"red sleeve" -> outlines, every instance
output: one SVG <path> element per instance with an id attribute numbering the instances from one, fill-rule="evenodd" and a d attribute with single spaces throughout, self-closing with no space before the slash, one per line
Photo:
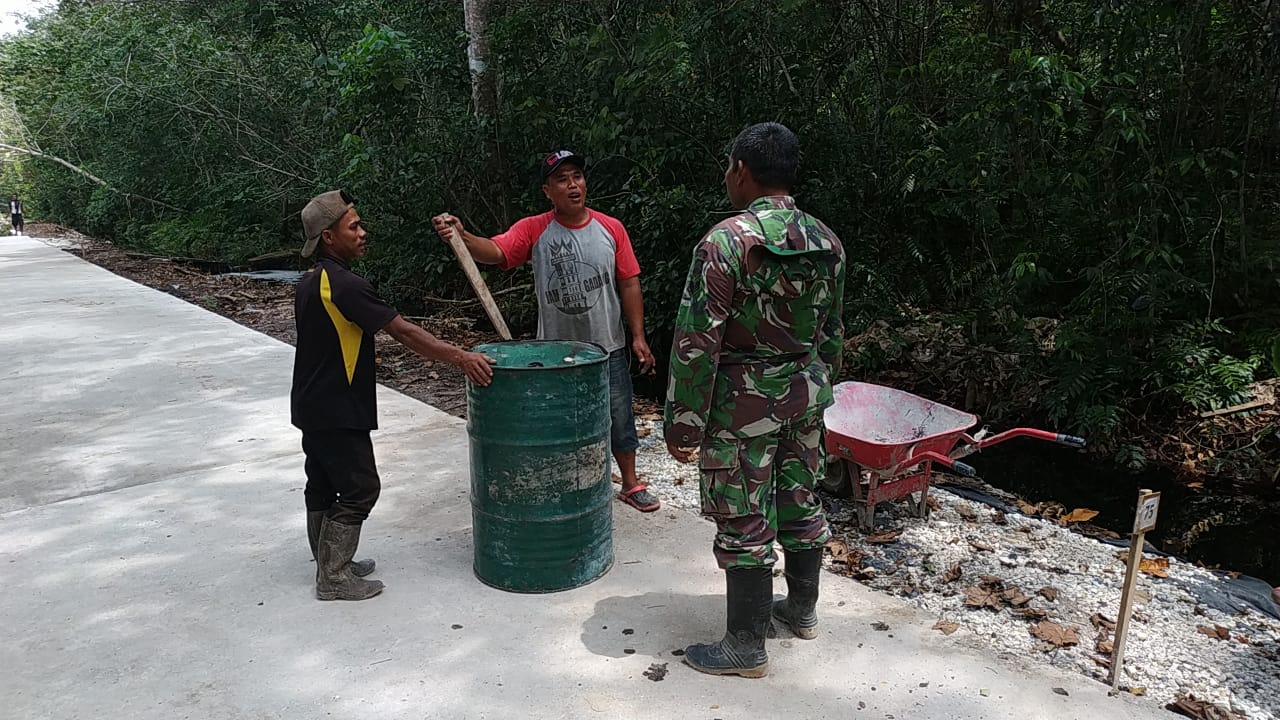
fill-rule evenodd
<path id="1" fill-rule="evenodd" d="M 529 260 L 533 245 L 550 224 L 551 212 L 528 217 L 518 221 L 505 232 L 490 238 L 503 253 L 504 258 L 500 266 L 502 270 L 510 270 L 521 265 Z"/>
<path id="2" fill-rule="evenodd" d="M 626 280 L 640 275 L 641 271 L 628 234 L 621 222 L 616 219 L 602 213 L 597 213 L 597 218 L 614 239 L 615 243 L 615 271 L 617 280 Z"/>

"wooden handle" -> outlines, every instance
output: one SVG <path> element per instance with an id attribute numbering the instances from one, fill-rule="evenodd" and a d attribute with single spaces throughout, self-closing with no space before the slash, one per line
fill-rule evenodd
<path id="1" fill-rule="evenodd" d="M 504 319 L 481 275 L 479 270 L 456 226 L 449 223 L 448 242 L 458 260 L 463 271 L 480 301 L 488 317 L 501 337 L 505 340 L 511 340 L 512 336 Z"/>

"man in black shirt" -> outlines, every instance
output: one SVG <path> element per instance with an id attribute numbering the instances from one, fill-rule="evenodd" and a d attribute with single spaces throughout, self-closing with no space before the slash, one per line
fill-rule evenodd
<path id="1" fill-rule="evenodd" d="M 362 579 L 374 570 L 373 560 L 353 561 L 362 527 L 381 491 L 369 432 L 377 427 L 374 336 L 380 329 L 425 358 L 456 364 L 472 382 L 486 387 L 492 379 L 491 358 L 447 344 L 415 324 L 409 322 L 379 298 L 368 282 L 350 270 L 350 262 L 366 253 L 366 233 L 352 201 L 344 191 L 331 191 L 313 198 L 301 212 L 305 238 L 302 255 L 317 253 L 316 264 L 298 284 L 295 305 L 297 340 L 291 396 L 292 423 L 301 430 L 307 480 L 305 496 L 309 542 L 317 565 L 316 594 L 320 600 L 364 600 L 383 591 L 383 582 Z"/>

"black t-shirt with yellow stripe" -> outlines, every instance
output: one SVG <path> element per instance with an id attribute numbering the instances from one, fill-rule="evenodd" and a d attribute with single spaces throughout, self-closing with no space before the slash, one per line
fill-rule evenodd
<path id="1" fill-rule="evenodd" d="M 322 255 L 297 285 L 295 304 L 297 339 L 291 397 L 292 424 L 305 431 L 341 429 L 370 430 L 377 428 L 374 335 L 397 316 L 397 312 L 379 298 L 369 283 L 335 258 Z"/>

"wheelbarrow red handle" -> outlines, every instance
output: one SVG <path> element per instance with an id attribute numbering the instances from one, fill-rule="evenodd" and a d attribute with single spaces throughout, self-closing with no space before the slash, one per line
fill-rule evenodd
<path id="1" fill-rule="evenodd" d="M 998 444 L 1017 437 L 1027 437 L 1061 444 L 1077 448 L 1084 448 L 1087 442 L 1082 438 L 1075 436 L 1057 433 L 1030 428 L 1014 428 L 983 439 L 975 444 L 978 450 Z"/>
<path id="2" fill-rule="evenodd" d="M 908 462 L 912 465 L 917 465 L 926 460 L 932 460 L 938 464 L 955 471 L 956 475 L 963 475 L 967 478 L 971 478 L 978 474 L 978 470 L 976 470 L 966 462 L 962 462 L 958 460 L 953 460 L 940 452 L 928 451 L 930 452 L 919 452 L 911 457 L 904 465 Z"/>

